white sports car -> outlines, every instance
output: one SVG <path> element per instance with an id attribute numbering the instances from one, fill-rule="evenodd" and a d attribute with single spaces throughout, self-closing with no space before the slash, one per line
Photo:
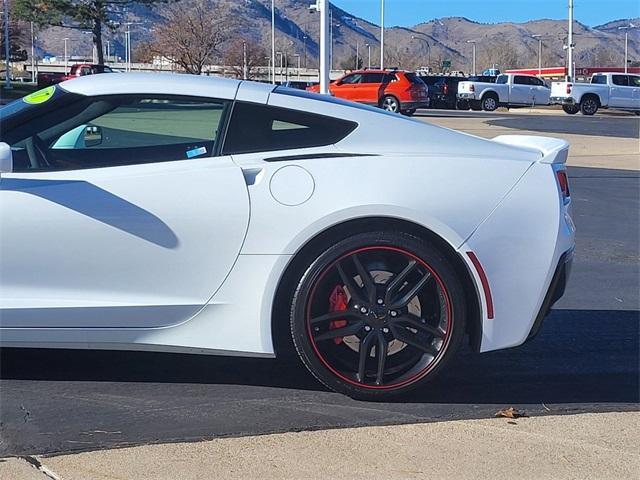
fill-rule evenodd
<path id="1" fill-rule="evenodd" d="M 426 382 L 451 358 L 466 335 L 475 351 L 484 352 L 519 345 L 536 333 L 552 303 L 563 293 L 572 256 L 575 229 L 570 214 L 570 195 L 565 167 L 569 147 L 564 141 L 542 137 L 506 136 L 486 140 L 332 98 L 271 85 L 216 78 L 162 74 L 127 74 L 83 77 L 37 92 L 1 109 L 0 180 L 0 340 L 5 347 L 153 350 L 271 357 L 294 346 L 307 368 L 326 386 L 357 398 L 374 399 L 401 393 Z"/>

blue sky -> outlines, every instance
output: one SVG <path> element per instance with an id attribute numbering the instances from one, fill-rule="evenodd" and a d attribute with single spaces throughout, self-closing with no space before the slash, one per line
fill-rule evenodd
<path id="1" fill-rule="evenodd" d="M 410 26 L 435 18 L 454 16 L 463 16 L 475 21 L 491 23 L 503 21 L 514 21 L 519 22 L 542 18 L 562 19 L 567 18 L 567 0 L 385 0 L 386 6 L 385 23 L 389 26 Z M 587 25 L 594 26 L 613 20 L 640 16 L 640 0 L 575 0 L 575 19 Z M 357 16 L 379 24 L 380 16 L 380 0 L 332 0 L 333 4 Z"/>

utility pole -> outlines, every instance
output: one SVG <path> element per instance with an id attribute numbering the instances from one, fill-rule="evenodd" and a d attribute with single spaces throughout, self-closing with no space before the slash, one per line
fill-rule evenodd
<path id="1" fill-rule="evenodd" d="M 283 66 L 284 68 L 283 62 L 284 57 L 283 52 L 276 52 L 277 56 L 278 55 L 280 63 L 280 81 L 282 84 L 283 80 Z M 274 82 L 275 84 L 275 79 Z"/>
<path id="2" fill-rule="evenodd" d="M 11 82 L 11 74 L 10 51 L 9 22 L 9 9 L 7 0 L 3 0 L 4 20 L 5 51 L 5 62 L 6 66 L 5 79 L 5 89 L 12 89 Z"/>
<path id="3" fill-rule="evenodd" d="M 271 63 L 272 69 L 271 71 L 272 83 L 275 84 L 275 78 L 276 74 L 275 69 L 276 53 L 275 30 L 275 0 L 272 0 L 271 5 L 271 16 L 272 14 L 271 23 Z"/>
<path id="4" fill-rule="evenodd" d="M 320 93 L 325 95 L 329 93 L 329 83 L 330 79 L 329 62 L 330 64 L 328 43 L 329 37 L 329 15 L 330 5 L 329 0 L 316 0 L 316 3 L 310 7 L 319 12 L 320 16 L 320 67 L 319 71 L 320 89 Z"/>
<path id="5" fill-rule="evenodd" d="M 574 0 L 568 0 L 569 17 L 568 38 L 568 45 L 566 46 L 568 50 L 568 59 L 567 63 L 568 69 L 566 81 L 574 81 L 574 65 L 573 50 L 575 46 L 573 39 L 574 10 Z"/>
<path id="6" fill-rule="evenodd" d="M 359 63 L 359 41 L 360 40 L 356 39 L 356 54 L 355 69 L 357 70 L 360 68 Z"/>
<path id="7" fill-rule="evenodd" d="M 538 34 L 534 34 L 536 35 L 532 35 L 532 38 L 536 38 L 538 41 L 538 75 L 541 76 L 542 72 L 542 35 Z"/>
<path id="8" fill-rule="evenodd" d="M 381 70 L 384 70 L 384 45 L 385 15 L 385 5 L 384 0 L 381 0 L 381 22 L 380 45 L 380 50 L 381 48 L 380 57 L 380 66 Z"/>
<path id="9" fill-rule="evenodd" d="M 366 43 L 368 44 L 364 45 L 368 48 L 368 69 L 371 69 L 371 44 Z"/>

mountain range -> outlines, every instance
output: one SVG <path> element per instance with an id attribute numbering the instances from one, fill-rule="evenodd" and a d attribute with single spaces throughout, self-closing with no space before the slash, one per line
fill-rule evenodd
<path id="1" fill-rule="evenodd" d="M 471 71 L 472 42 L 476 42 L 478 70 L 495 64 L 499 67 L 536 67 L 538 62 L 538 36 L 542 41 L 542 63 L 547 66 L 564 66 L 565 56 L 563 46 L 566 42 L 568 24 L 566 20 L 541 19 L 522 23 L 479 23 L 463 17 L 448 17 L 425 21 L 412 27 L 389 27 L 385 29 L 385 65 L 412 68 L 430 65 L 437 69 L 444 60 L 450 60 L 452 70 Z M 311 67 L 317 66 L 319 31 L 319 17 L 309 9 L 310 0 L 276 0 L 276 26 L 277 50 L 301 55 L 301 61 Z M 357 51 L 363 63 L 367 67 L 370 50 L 372 65 L 379 65 L 379 26 L 332 5 L 334 68 L 354 68 Z M 575 21 L 575 57 L 577 66 L 622 66 L 624 62 L 624 32 L 618 28 L 632 24 L 640 25 L 640 18 L 615 20 L 593 28 Z M 204 0 L 209 2 L 213 16 L 223 3 L 233 8 L 235 17 L 241 22 L 241 38 L 249 38 L 268 49 L 270 44 L 271 12 L 271 0 Z M 77 31 L 58 28 L 50 28 L 39 33 L 38 47 L 41 53 L 60 56 L 63 51 L 63 38 L 68 37 L 70 55 L 89 55 L 91 51 L 90 35 Z M 149 7 L 135 4 L 121 18 L 121 22 L 132 22 L 132 45 L 151 40 L 154 26 L 163 19 L 163 10 L 167 6 Z M 640 28 L 629 30 L 629 60 L 640 61 Z M 123 56 L 124 30 L 106 33 L 112 51 Z M 190 0 L 179 0 L 187 7 Z"/>

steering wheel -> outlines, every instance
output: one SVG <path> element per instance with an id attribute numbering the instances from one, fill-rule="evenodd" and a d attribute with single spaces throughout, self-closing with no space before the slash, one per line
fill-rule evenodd
<path id="1" fill-rule="evenodd" d="M 55 163 L 49 158 L 47 153 L 48 149 L 46 143 L 37 135 L 33 135 L 26 140 L 25 144 L 31 168 L 35 169 L 50 168 L 54 167 Z"/>

